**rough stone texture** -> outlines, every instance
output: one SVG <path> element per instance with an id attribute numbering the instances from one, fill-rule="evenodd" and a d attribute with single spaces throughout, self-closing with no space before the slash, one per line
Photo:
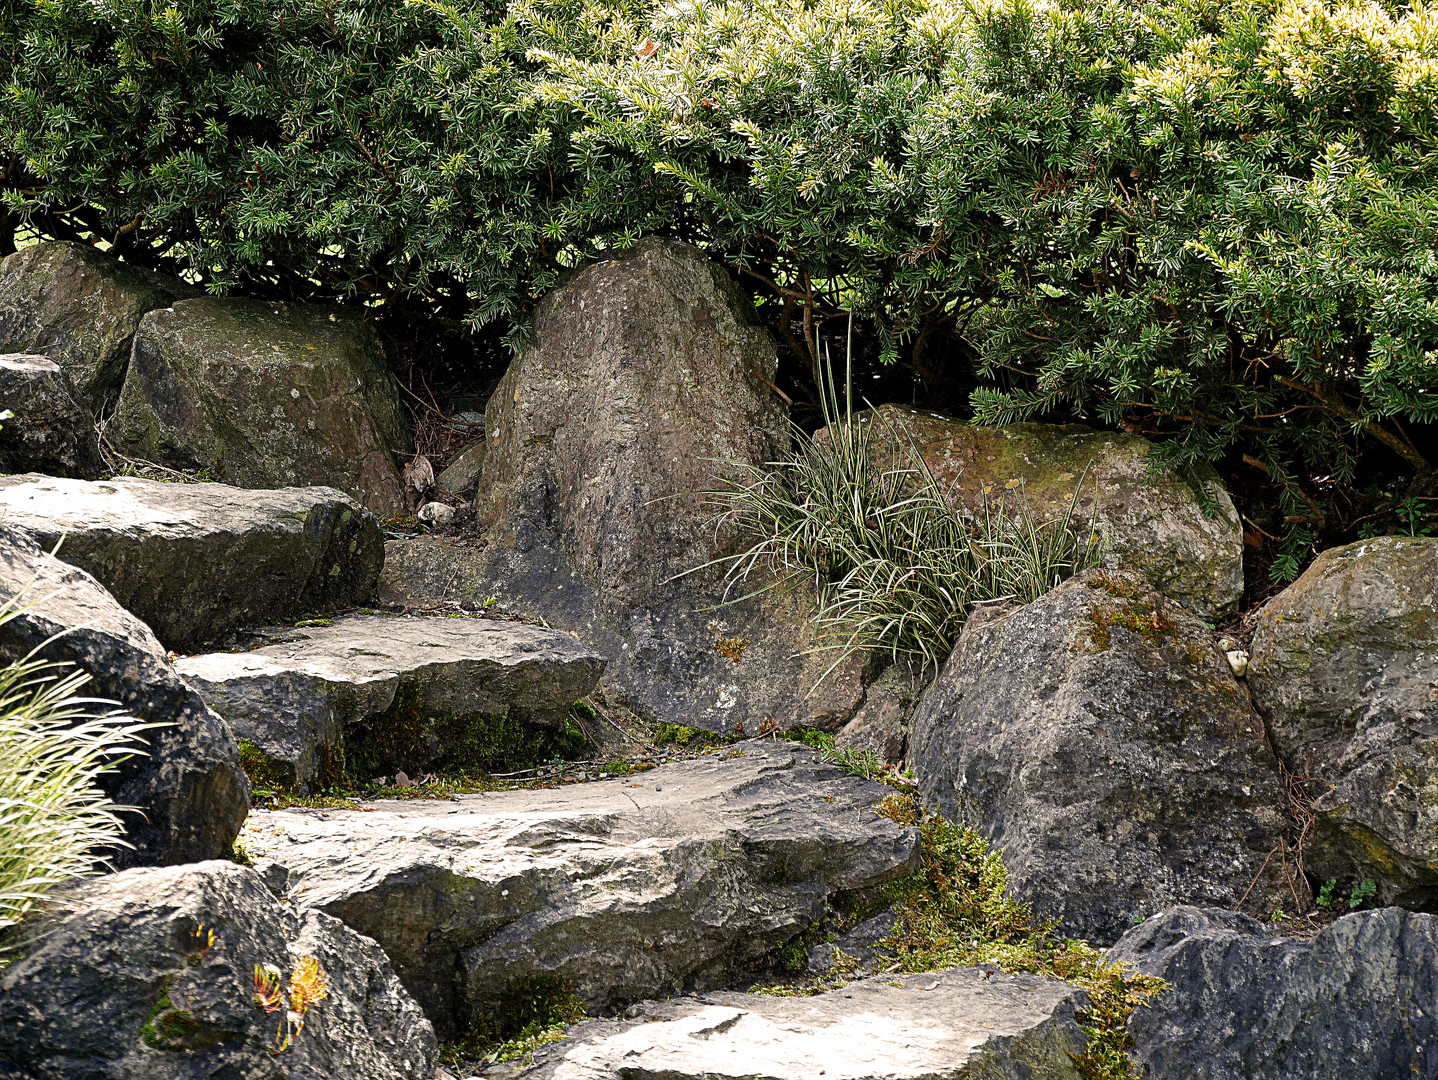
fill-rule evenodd
<path id="1" fill-rule="evenodd" d="M 880 884 L 917 866 L 917 833 L 872 812 L 889 790 L 820 763 L 817 753 L 789 743 L 746 742 L 722 753 L 671 764 L 629 777 L 550 790 L 497 792 L 445 802 L 376 803 L 372 812 L 255 812 L 246 825 L 245 841 L 257 860 L 271 862 L 304 904 L 330 912 L 380 943 L 443 1037 L 464 1030 L 503 1006 L 506 996 L 542 977 L 562 978 L 588 1007 L 602 1009 L 684 989 L 712 987 L 727 971 L 741 969 L 823 917 L 831 893 Z"/>
<path id="2" fill-rule="evenodd" d="M 380 342 L 354 309 L 207 296 L 147 315 L 136 332 L 132 360 L 112 430 L 129 454 L 177 468 L 207 470 L 216 479 L 252 489 L 324 484 L 345 491 L 377 513 L 406 511 L 402 482 L 393 455 L 406 453 L 410 443 L 408 427 Z"/>
<path id="3" fill-rule="evenodd" d="M 1226 910 L 1177 907 L 1152 918 L 1127 933 L 1109 956 L 1167 980 L 1169 989 L 1130 1017 L 1129 1030 L 1136 1044 L 1130 1054 L 1149 1080 L 1309 1080 L 1316 1077 L 1371 1080 L 1438 1079 L 1438 917 L 1391 908 L 1345 915 L 1308 942 L 1282 938 L 1252 918 Z"/>
<path id="4" fill-rule="evenodd" d="M 332 917 L 277 901 L 253 869 L 216 861 L 175 868 L 133 870 L 92 880 L 72 891 L 26 956 L 0 972 L 0 1078 L 23 1080 L 209 1080 L 217 1077 L 277 1080 L 433 1080 L 438 1049 L 432 1027 L 400 984 L 379 946 Z M 306 1013 L 303 1029 L 280 1054 L 271 1052 L 283 1013 L 268 1014 L 254 1004 L 255 965 L 275 965 L 287 983 L 298 961 L 313 956 L 329 978 L 330 995 Z M 208 950 L 194 936 L 201 925 L 216 936 Z"/>
<path id="5" fill-rule="evenodd" d="M 645 1004 L 637 1018 L 620 1021 L 591 1021 L 576 1028 L 570 1038 L 536 1052 L 534 1064 L 500 1074 L 527 1080 L 634 1080 L 651 1077 L 678 1080 L 956 1080 L 1068 1080 L 1079 1077 L 1071 1056 L 1081 1054 L 1086 1040 L 1073 1015 L 1087 1003 L 1082 990 L 1033 975 L 988 974 L 974 967 L 916 975 L 889 976 L 854 983 L 841 990 L 810 997 L 787 998 L 731 993 Z"/>
<path id="6" fill-rule="evenodd" d="M 722 529 L 717 539 L 704 496 L 727 460 L 761 466 L 788 451 L 788 431 L 781 401 L 770 387 L 777 363 L 775 346 L 727 274 L 692 247 L 650 238 L 623 255 L 588 267 L 543 300 L 536 309 L 534 342 L 517 357 L 489 402 L 485 420 L 489 445 L 474 502 L 490 541 L 477 556 L 436 545 L 407 547 L 390 580 L 410 603 L 441 599 L 424 588 L 433 583 L 497 598 L 504 607 L 574 632 L 612 659 L 605 678 L 605 693 L 648 718 L 733 732 L 741 721 L 751 733 L 771 715 L 784 727 L 799 722 L 836 730 L 864 697 L 858 664 L 848 666 L 809 693 L 832 662 L 832 654 L 802 655 L 816 642 L 808 623 L 813 597 L 793 595 L 708 611 L 724 597 L 719 569 L 673 579 L 736 547 L 737 538 Z M 747 638 L 743 661 L 736 666 L 715 651 L 716 641 Z"/>
<path id="7" fill-rule="evenodd" d="M 14 415 L 0 422 L 0 473 L 39 472 L 51 475 L 92 479 L 102 474 L 103 466 L 93 418 L 74 398 L 72 383 L 59 365 L 42 355 L 0 355 L 0 412 L 7 411 Z"/>
<path id="8" fill-rule="evenodd" d="M 163 648 L 148 627 L 124 609 L 91 576 L 42 552 L 25 533 L 0 523 L 0 603 L 22 595 L 20 614 L 0 626 L 0 662 L 11 662 L 39 648 L 41 658 L 73 663 L 93 676 L 86 694 L 119 702 L 121 708 L 146 721 L 170 725 L 149 732 L 150 755 L 131 759 L 106 778 L 106 791 L 117 803 L 139 807 L 145 816 L 127 815 L 126 838 L 136 847 L 115 852 L 117 866 L 189 862 L 228 855 L 248 809 L 250 788 L 238 760 L 237 743 L 226 725 L 173 673 Z"/>
<path id="9" fill-rule="evenodd" d="M 974 823 L 1003 851 L 1014 893 L 1071 935 L 1112 942 L 1138 918 L 1180 901 L 1236 906 L 1279 841 L 1284 799 L 1260 720 L 1203 623 L 1132 576 L 1091 570 L 1027 606 L 971 617 L 938 680 L 917 710 L 909 757 L 925 801 L 954 819 Z M 1283 880 L 1275 857 L 1249 897 L 1250 909 L 1268 912 Z"/>
<path id="10" fill-rule="evenodd" d="M 442 490 L 457 494 L 465 492 L 472 488 L 478 480 L 487 454 L 488 444 L 487 440 L 481 439 L 460 452 L 455 458 L 436 478 L 436 487 Z"/>
<path id="11" fill-rule="evenodd" d="M 1037 519 L 1054 519 L 1066 510 L 1082 475 L 1084 482 L 1074 517 L 1085 523 L 1093 516 L 1105 546 L 1106 566 L 1137 572 L 1161 591 L 1208 620 L 1234 610 L 1242 593 L 1242 527 L 1232 501 L 1212 468 L 1202 467 L 1191 482 L 1166 471 L 1152 475 L 1148 458 L 1154 447 L 1140 436 L 1095 431 L 1079 425 L 1019 424 L 986 428 L 901 406 L 885 405 L 865 415 L 888 445 L 914 446 L 956 507 L 979 508 L 986 490 L 992 506 L 1005 494 L 1010 507 L 1020 492 L 1008 484 L 1018 480 Z"/>
<path id="12" fill-rule="evenodd" d="M 351 606 L 372 599 L 384 556 L 383 537 L 375 517 L 349 497 L 329 488 L 247 490 L 219 484 L 175 484 L 135 478 L 91 482 L 50 478 L 32 474 L 0 478 L 0 517 L 29 533 L 49 551 L 60 542 L 60 557 L 93 575 L 131 612 L 144 620 L 167 647 L 186 652 L 221 637 L 236 627 Z"/>
<path id="13" fill-rule="evenodd" d="M 1438 912 L 1438 539 L 1383 537 L 1325 551 L 1299 580 L 1264 606 L 1258 615 L 1247 680 L 1277 748 L 1294 774 L 1313 778 L 1315 835 L 1307 854 L 1308 868 L 1321 879 L 1333 877 L 1349 882 L 1372 878 L 1378 886 L 1378 901 Z"/>
<path id="14" fill-rule="evenodd" d="M 285 786 L 304 789 L 324 773 L 373 759 L 373 770 L 361 780 L 402 770 L 413 776 L 433 768 L 463 766 L 467 734 L 489 720 L 507 717 L 518 723 L 558 726 L 576 701 L 591 694 L 603 669 L 605 660 L 563 633 L 508 621 L 440 617 L 422 618 L 348 615 L 328 625 L 273 630 L 274 643 L 248 652 L 211 654 L 179 660 L 175 668 L 230 725 L 238 737 L 253 742 Z"/>
<path id="15" fill-rule="evenodd" d="M 912 675 L 900 664 L 891 664 L 867 687 L 863 703 L 855 715 L 835 736 L 836 745 L 842 749 L 854 749 L 874 752 L 883 761 L 896 765 L 906 758 L 911 718 L 923 687 L 916 685 Z"/>
<path id="16" fill-rule="evenodd" d="M 838 958 L 836 949 L 844 954 L 846 964 L 856 964 L 855 971 L 865 974 L 873 974 L 890 966 L 895 958 L 893 951 L 881 944 L 894 930 L 897 920 L 892 910 L 887 910 L 864 921 L 833 941 L 820 943 L 809 950 L 808 968 L 810 975 L 823 976 L 834 971 Z"/>
<path id="17" fill-rule="evenodd" d="M 94 411 L 114 400 L 124 379 L 136 328 L 147 312 L 199 294 L 199 290 L 180 281 L 120 262 L 95 248 L 72 242 L 57 241 L 38 244 L 17 252 L 0 261 L 0 353 L 34 353 L 46 355 L 66 370 L 79 402 Z"/>

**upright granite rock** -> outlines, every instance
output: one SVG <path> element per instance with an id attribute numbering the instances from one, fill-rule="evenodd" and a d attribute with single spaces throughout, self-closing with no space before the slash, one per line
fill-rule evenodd
<path id="1" fill-rule="evenodd" d="M 1438 1077 L 1438 917 L 1391 908 L 1345 915 L 1308 942 L 1283 937 L 1249 917 L 1226 910 L 1177 907 L 1150 919 L 1127 933 L 1108 956 L 1166 980 L 1169 988 L 1132 1014 L 1128 1030 L 1136 1043 L 1129 1054 L 1148 1080 L 1311 1080 L 1316 1077 L 1367 1080 Z"/>
<path id="2" fill-rule="evenodd" d="M 732 732 L 742 723 L 752 733 L 772 715 L 782 727 L 801 722 L 834 729 L 850 716 L 864 696 L 857 665 L 849 666 L 809 694 L 833 659 L 801 654 L 815 642 L 808 620 L 813 598 L 790 595 L 713 611 L 725 593 L 718 568 L 679 577 L 736 548 L 733 532 L 715 528 L 703 495 L 734 462 L 758 466 L 788 451 L 784 409 L 771 385 L 777 362 L 775 346 L 726 272 L 690 246 L 648 238 L 629 251 L 579 272 L 537 306 L 534 341 L 515 361 L 490 400 L 485 419 L 488 444 L 474 502 L 489 542 L 463 577 L 448 565 L 431 574 L 424 567 L 448 555 L 468 563 L 466 553 L 434 546 L 396 552 L 390 594 L 412 601 L 433 600 L 425 584 L 463 589 L 571 631 L 610 657 L 605 692 L 650 718 Z"/>
<path id="3" fill-rule="evenodd" d="M 253 870 L 216 860 L 182 867 L 132 870 L 84 882 L 41 925 L 24 955 L 0 972 L 0 1078 L 6 1080 L 205 1080 L 220 1076 L 263 1080 L 434 1080 L 437 1050 L 434 1032 L 376 944 L 327 915 L 279 902 Z M 285 1018 L 296 997 L 289 990 L 307 958 L 319 965 L 329 992 L 303 1014 L 303 1026 Z M 255 970 L 274 967 L 284 1002 L 271 1012 L 256 1002 Z M 288 1045 L 275 1041 L 282 1030 L 290 1034 Z"/>
<path id="4" fill-rule="evenodd" d="M 1152 467 L 1153 445 L 1139 436 L 1096 431 L 1077 425 L 1018 424 L 986 428 L 897 405 L 884 405 L 859 417 L 870 424 L 892 460 L 903 460 L 915 449 L 955 506 L 976 511 L 987 497 L 993 507 L 1003 498 L 1011 509 L 1022 496 L 1040 521 L 1065 513 L 1083 479 L 1074 517 L 1085 524 L 1092 517 L 1103 540 L 1107 567 L 1137 572 L 1166 595 L 1208 620 L 1234 610 L 1242 593 L 1242 530 L 1237 512 L 1217 475 L 1206 465 L 1187 478 Z"/>
<path id="5" fill-rule="evenodd" d="M 126 816 L 126 839 L 135 847 L 115 852 L 116 866 L 182 863 L 227 856 L 248 810 L 250 788 L 240 765 L 237 743 L 225 723 L 172 671 L 163 648 L 148 627 L 124 609 L 91 576 L 42 552 L 24 532 L 0 523 L 0 603 L 21 596 L 19 615 L 0 626 L 0 662 L 10 662 L 38 649 L 42 659 L 72 663 L 93 677 L 85 692 L 95 697 L 114 701 L 137 718 L 167 725 L 148 733 L 149 755 L 131 759 L 105 779 L 106 793 L 117 803 L 138 807 L 143 815 Z"/>
<path id="6" fill-rule="evenodd" d="M 275 629 L 272 644 L 246 652 L 208 654 L 178 661 L 176 669 L 262 758 L 269 782 L 300 791 L 337 783 L 347 774 L 359 783 L 403 771 L 412 776 L 438 768 L 450 771 L 493 771 L 542 761 L 574 703 L 593 692 L 605 660 L 564 633 L 509 621 L 473 618 L 348 615 L 329 625 Z"/>
<path id="7" fill-rule="evenodd" d="M 1086 1005 L 1086 995 L 1075 987 L 1029 974 L 1010 975 L 963 967 L 925 974 L 877 977 L 817 996 L 792 998 L 730 993 L 644 1004 L 629 1020 L 583 1022 L 564 1041 L 539 1049 L 532 1059 L 499 1073 L 514 1080 L 627 1080 L 643 1076 L 672 1080 L 920 1080 L 1078 1080 L 1074 1057 L 1082 1054 L 1086 1040 L 1074 1016 Z"/>
<path id="8" fill-rule="evenodd" d="M 183 282 L 121 262 L 96 248 L 74 242 L 56 241 L 25 248 L 0 261 L 0 353 L 45 354 L 67 372 L 79 401 L 95 412 L 116 397 L 124 380 L 135 331 L 145 313 L 201 292 Z"/>
<path id="9" fill-rule="evenodd" d="M 1306 857 L 1309 869 L 1320 878 L 1338 878 L 1347 883 L 1373 878 L 1380 902 L 1438 912 L 1438 538 L 1380 537 L 1323 552 L 1299 580 L 1266 604 L 1258 615 L 1247 676 L 1257 705 L 1266 718 L 1275 745 L 1295 775 L 1313 778 L 1315 835 Z"/>
<path id="10" fill-rule="evenodd" d="M 60 543 L 59 557 L 91 574 L 132 613 L 145 621 L 168 648 L 187 652 L 220 638 L 236 627 L 354 606 L 372 599 L 384 556 L 383 537 L 374 515 L 341 492 L 325 488 L 247 490 L 219 484 L 176 484 L 129 477 L 90 483 L 31 474 L 0 478 L 0 513 L 8 524 L 22 528 L 49 551 Z"/>
<path id="11" fill-rule="evenodd" d="M 306 905 L 329 912 L 381 944 L 443 1038 L 495 1022 L 514 996 L 547 985 L 565 985 L 590 1008 L 609 1009 L 647 997 L 714 985 L 822 919 L 833 893 L 876 885 L 916 868 L 918 830 L 898 826 L 872 809 L 890 789 L 846 775 L 795 744 L 750 741 L 719 754 L 668 764 L 637 775 L 550 790 L 497 792 L 437 801 L 379 802 L 359 811 L 312 814 L 296 810 L 252 813 L 243 837 L 258 866 Z"/>
<path id="12" fill-rule="evenodd" d="M 0 421 L 0 473 L 38 472 L 56 476 L 92 479 L 102 474 L 103 466 L 93 418 L 75 399 L 70 381 L 63 368 L 45 356 L 17 354 L 0 356 L 0 411 L 11 415 Z"/>
<path id="13" fill-rule="evenodd" d="M 349 308 L 230 298 L 198 298 L 149 315 L 140 324 L 113 431 L 129 454 L 177 468 L 206 470 L 216 479 L 253 489 L 324 484 L 345 491 L 377 513 L 405 511 L 404 492 L 394 455 L 408 452 L 410 437 L 396 382 L 387 367 L 382 346 L 359 312 Z"/>
<path id="14" fill-rule="evenodd" d="M 973 616 L 915 718 L 909 757 L 926 803 L 979 828 L 1003 851 L 1013 892 L 1070 935 L 1111 942 L 1136 920 L 1164 906 L 1188 900 L 1236 907 L 1254 882 L 1247 903 L 1266 914 L 1287 892 L 1276 856 L 1286 803 L 1262 725 L 1203 623 L 1132 576 L 1091 570 L 1025 607 Z"/>

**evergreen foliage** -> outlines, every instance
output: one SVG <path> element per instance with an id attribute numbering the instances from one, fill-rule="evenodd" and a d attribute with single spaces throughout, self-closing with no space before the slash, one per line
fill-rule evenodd
<path id="1" fill-rule="evenodd" d="M 1323 492 L 1358 480 L 1365 453 L 1430 487 L 1438 372 L 1438 6 L 1368 0 L 950 0 L 515 0 L 507 6 L 448 0 L 15 0 L 0 17 L 0 184 L 9 229 L 28 221 L 47 235 L 100 237 L 139 263 L 189 265 L 209 286 L 414 303 L 445 320 L 503 324 L 518 345 L 529 306 L 565 269 L 650 231 L 702 242 L 742 273 L 777 332 L 817 382 L 816 326 L 848 310 L 874 325 L 884 358 L 910 364 L 929 386 L 978 380 L 970 404 L 979 422 L 1076 416 L 1161 437 L 1173 463 L 1242 456 L 1277 489 L 1292 557 L 1331 511 Z"/>

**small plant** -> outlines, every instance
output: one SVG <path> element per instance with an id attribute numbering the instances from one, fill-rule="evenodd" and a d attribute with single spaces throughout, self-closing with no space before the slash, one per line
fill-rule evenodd
<path id="1" fill-rule="evenodd" d="M 314 956 L 304 956 L 296 963 L 286 988 L 282 990 L 283 974 L 277 966 L 270 964 L 254 966 L 254 1005 L 268 1015 L 283 1010 L 270 1052 L 277 1055 L 285 1051 L 304 1029 L 307 1013 L 328 997 L 330 992 L 330 980 Z"/>
<path id="2" fill-rule="evenodd" d="M 727 659 L 736 667 L 740 665 L 750 645 L 750 639 L 742 637 L 734 637 L 717 640 L 714 644 L 714 648 L 720 657 Z"/>
<path id="3" fill-rule="evenodd" d="M 1360 882 L 1352 891 L 1348 904 L 1350 910 L 1358 910 L 1368 903 L 1376 893 L 1376 885 L 1372 878 Z"/>
<path id="4" fill-rule="evenodd" d="M 191 949 L 187 958 L 190 965 L 197 965 L 203 962 L 207 955 L 216 944 L 218 939 L 214 930 L 200 923 L 191 936 Z"/>
<path id="5" fill-rule="evenodd" d="M 1334 894 L 1337 883 L 1336 879 L 1329 879 L 1322 886 L 1315 900 L 1315 904 L 1318 908 L 1326 910 L 1332 907 L 1334 903 Z"/>

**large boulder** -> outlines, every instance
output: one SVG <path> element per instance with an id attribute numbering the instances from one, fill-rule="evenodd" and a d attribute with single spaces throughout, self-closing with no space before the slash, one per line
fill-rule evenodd
<path id="1" fill-rule="evenodd" d="M 135 334 L 134 349 L 113 430 L 126 453 L 179 469 L 206 470 L 213 478 L 248 488 L 325 485 L 345 491 L 377 513 L 405 511 L 404 489 L 393 455 L 406 453 L 411 441 L 395 380 L 389 372 L 381 343 L 355 309 L 232 298 L 197 298 L 145 316 Z"/>
<path id="2" fill-rule="evenodd" d="M 126 815 L 126 839 L 134 846 L 114 852 L 116 866 L 182 863 L 227 856 L 248 810 L 250 789 L 240 764 L 237 742 L 227 726 L 172 670 L 164 649 L 149 628 L 125 609 L 90 575 L 41 551 L 28 535 L 6 524 L 0 526 L 0 603 L 18 599 L 18 614 L 0 626 L 0 662 L 12 662 L 37 650 L 41 658 L 73 664 L 92 675 L 86 694 L 113 701 L 141 720 L 166 725 L 148 732 L 149 755 L 134 757 L 103 779 L 106 792 L 116 803 L 137 807 L 141 814 Z"/>
<path id="3" fill-rule="evenodd" d="M 924 974 L 877 977 L 812 997 L 778 997 L 728 992 L 646 1004 L 625 1020 L 583 1022 L 563 1041 L 537 1050 L 532 1060 L 500 1074 L 518 1080 L 627 1080 L 640 1076 L 679 1080 L 817 1080 L 820 1076 L 842 1080 L 1057 1080 L 1080 1077 L 1073 1058 L 1084 1053 L 1085 1037 L 1074 1016 L 1087 1004 L 1083 990 L 1030 974 L 1006 975 L 969 967 Z"/>
<path id="4" fill-rule="evenodd" d="M 433 1080 L 438 1049 L 433 1030 L 399 982 L 379 946 L 327 915 L 278 901 L 254 870 L 217 860 L 183 867 L 133 870 L 87 881 L 35 925 L 25 924 L 24 954 L 0 972 L 0 1078 L 18 1080 L 207 1080 L 218 1076 L 266 1080 Z M 286 1019 L 285 1007 L 269 1012 L 256 1002 L 256 970 L 274 967 L 287 1006 L 294 974 L 308 958 L 314 960 L 328 982 L 328 995 L 304 1012 L 302 1027 Z M 275 1042 L 280 1031 L 290 1033 L 288 1045 Z"/>
<path id="5" fill-rule="evenodd" d="M 1077 490 L 1076 523 L 1083 527 L 1092 519 L 1103 542 L 1106 566 L 1138 573 L 1161 591 L 1207 620 L 1234 611 L 1243 591 L 1242 528 L 1236 509 L 1214 470 L 1204 465 L 1187 477 L 1153 464 L 1154 445 L 1141 437 L 1071 425 L 1019 424 L 983 427 L 902 406 L 885 405 L 863 415 L 891 459 L 903 460 L 913 448 L 957 508 L 977 512 L 986 500 L 995 508 L 1002 497 L 1009 511 L 1025 498 L 1037 519 L 1050 520 L 1066 512 Z"/>
<path id="6" fill-rule="evenodd" d="M 594 691 L 605 661 L 564 633 L 516 622 L 477 618 L 358 615 L 341 616 L 330 624 L 269 631 L 273 643 L 247 652 L 209 654 L 177 661 L 176 669 L 262 758 L 267 781 L 292 789 L 329 786 L 348 776 L 359 783 L 403 771 L 412 776 L 435 769 L 450 771 L 494 771 L 507 764 L 530 764 L 554 737 L 574 703 Z"/>
<path id="7" fill-rule="evenodd" d="M 102 475 L 103 466 L 94 419 L 75 399 L 71 383 L 63 368 L 42 355 L 0 355 L 0 410 L 11 415 L 0 421 L 0 473 L 38 472 L 58 476 L 92 479 Z"/>
<path id="8" fill-rule="evenodd" d="M 93 575 L 132 613 L 145 621 L 168 648 L 186 652 L 223 637 L 235 627 L 354 606 L 372 599 L 384 556 L 384 540 L 374 515 L 346 495 L 328 488 L 248 490 L 217 484 L 176 484 L 136 478 L 89 482 L 28 475 L 0 478 L 0 511 L 8 524 L 22 528 L 48 550 L 60 544 L 59 557 Z"/>
<path id="9" fill-rule="evenodd" d="M 909 755 L 925 801 L 953 819 L 973 823 L 1003 852 L 1014 893 L 1069 935 L 1111 942 L 1135 921 L 1173 903 L 1192 901 L 1236 907 L 1246 895 L 1251 909 L 1268 913 L 1287 893 L 1278 852 L 1286 802 L 1263 726 L 1204 624 L 1132 575 L 1090 570 L 1027 606 L 972 616 L 935 684 L 918 708 Z"/>
<path id="10" fill-rule="evenodd" d="M 1168 982 L 1167 989 L 1131 1014 L 1128 1030 L 1135 1043 L 1129 1054 L 1148 1080 L 1304 1080 L 1321 1077 L 1367 1080 L 1438 1076 L 1438 917 L 1391 908 L 1345 915 L 1309 941 L 1289 939 L 1249 917 L 1227 910 L 1178 907 L 1151 918 L 1125 935 L 1108 956 Z"/>
<path id="11" fill-rule="evenodd" d="M 784 409 L 770 384 L 778 361 L 774 345 L 726 272 L 687 245 L 649 238 L 628 252 L 580 271 L 541 302 L 534 316 L 534 340 L 512 363 L 485 412 L 488 443 L 474 503 L 489 540 L 473 560 L 468 550 L 416 544 L 394 555 L 390 594 L 411 603 L 435 600 L 430 588 L 460 589 L 572 631 L 609 657 L 605 692 L 650 719 L 751 733 L 772 716 L 777 723 L 838 727 L 864 697 L 857 664 L 848 665 L 810 693 L 832 662 L 832 655 L 805 655 L 816 635 L 808 623 L 813 597 L 792 593 L 714 610 L 725 596 L 719 568 L 675 578 L 737 548 L 732 529 L 715 529 L 704 494 L 734 462 L 758 467 L 787 453 L 789 439 Z"/>
<path id="12" fill-rule="evenodd" d="M 1382 537 L 1323 552 L 1299 580 L 1270 601 L 1258 613 L 1247 677 L 1256 703 L 1267 720 L 1273 742 L 1295 776 L 1308 778 L 1314 795 L 1315 836 L 1306 856 L 1309 868 L 1321 878 L 1376 882 L 1379 902 L 1438 911 L 1438 538 Z"/>
<path id="13" fill-rule="evenodd" d="M 0 353 L 45 354 L 67 372 L 79 401 L 96 412 L 114 400 L 124 379 L 136 329 L 145 313 L 201 292 L 181 281 L 121 262 L 94 247 L 57 240 L 28 247 L 0 260 Z"/>
<path id="14" fill-rule="evenodd" d="M 846 775 L 795 744 L 750 741 L 721 754 L 665 765 L 637 775 L 549 790 L 518 790 L 460 797 L 454 802 L 379 802 L 355 811 L 314 814 L 296 810 L 252 813 L 244 843 L 270 878 L 293 891 L 301 903 L 327 911 L 379 942 L 444 1038 L 480 1025 L 498 1028 L 513 998 L 545 985 L 562 985 L 592 1009 L 611 1009 L 639 999 L 717 983 L 824 918 L 832 894 L 877 885 L 917 867 L 918 830 L 900 827 L 872 810 L 890 789 Z"/>

